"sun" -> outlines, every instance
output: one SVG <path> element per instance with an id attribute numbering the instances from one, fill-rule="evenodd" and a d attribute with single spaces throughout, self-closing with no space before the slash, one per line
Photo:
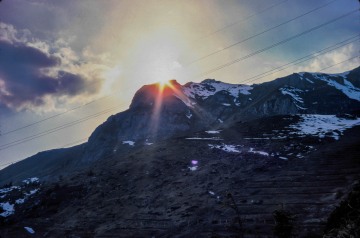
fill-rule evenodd
<path id="1" fill-rule="evenodd" d="M 164 88 L 164 87 L 169 86 L 171 85 L 170 80 L 169 80 L 163 79 L 165 80 L 160 80 L 158 83 L 160 86 Z"/>

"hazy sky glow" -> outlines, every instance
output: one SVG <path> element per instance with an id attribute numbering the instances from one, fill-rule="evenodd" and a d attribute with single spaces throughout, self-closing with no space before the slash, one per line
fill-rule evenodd
<path id="1" fill-rule="evenodd" d="M 0 128 L 2 135 L 0 139 L 0 165 L 21 159 L 46 149 L 61 147 L 87 138 L 96 126 L 102 122 L 110 115 L 127 108 L 136 90 L 143 85 L 174 78 L 183 84 L 190 81 L 199 82 L 208 77 L 232 83 L 238 83 L 348 39 L 349 44 L 297 65 L 248 83 L 259 83 L 300 71 L 316 71 L 359 55 L 359 39 L 351 38 L 360 33 L 360 19 L 358 11 L 310 32 L 273 47 L 270 46 L 357 9 L 359 5 L 358 0 L 226 0 L 182 0 L 72 0 L 51 1 L 45 0 L 2 0 L 0 6 Z M 332 73 L 349 70 L 359 65 L 359 59 L 355 58 L 325 70 Z M 21 128 L 60 113 L 65 114 L 22 129 Z M 64 124 L 75 122 L 73 126 L 60 129 Z M 90 102 L 92 103 L 75 110 L 71 109 Z M 52 130 L 56 130 L 49 135 L 41 136 Z"/>

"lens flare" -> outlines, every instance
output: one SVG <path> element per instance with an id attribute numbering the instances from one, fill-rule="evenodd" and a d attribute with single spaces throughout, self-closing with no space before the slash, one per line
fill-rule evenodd
<path id="1" fill-rule="evenodd" d="M 197 165 L 198 163 L 198 161 L 196 160 L 192 160 L 191 163 L 193 165 Z"/>

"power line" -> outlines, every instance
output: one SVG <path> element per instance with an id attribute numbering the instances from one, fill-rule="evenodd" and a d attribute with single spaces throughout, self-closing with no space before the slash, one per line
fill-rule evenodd
<path id="1" fill-rule="evenodd" d="M 109 95 L 96 99 L 90 102 L 84 104 L 65 111 L 54 115 L 26 125 L 0 134 L 0 136 L 4 136 L 12 133 L 32 126 L 43 122 L 60 116 L 76 110 L 93 103 L 111 96 L 112 95 Z M 274 4 L 247 17 L 243 19 L 241 19 L 228 25 L 217 30 L 207 35 L 200 39 L 206 38 L 210 36 L 220 32 L 235 25 L 248 20 L 253 17 L 259 14 L 278 6 L 290 0 L 285 0 Z"/>
<path id="2" fill-rule="evenodd" d="M 198 41 L 205 39 L 226 29 L 227 29 L 242 22 L 244 22 L 254 17 L 255 16 L 265 12 L 286 2 L 289 0 L 285 0 L 280 2 L 279 2 L 272 5 L 264 9 L 254 13 L 251 15 L 239 20 L 232 23 L 223 27 L 208 34 L 198 39 Z"/>
<path id="3" fill-rule="evenodd" d="M 65 111 L 54 115 L 26 125 L 0 134 L 0 136 L 4 136 L 12 133 L 32 126 L 60 116 L 76 110 L 93 103 L 106 98 L 112 95 L 112 94 L 99 98 L 84 104 Z M 248 20 L 253 17 L 259 14 L 278 6 L 290 0 L 285 0 L 272 5 L 251 15 L 245 18 L 239 20 L 223 27 L 201 38 L 202 39 L 207 38 L 210 36 L 220 32 L 235 25 Z"/>
<path id="4" fill-rule="evenodd" d="M 84 142 L 90 137 L 84 137 L 84 138 L 71 142 L 61 146 L 61 148 L 63 148 L 73 146 L 78 144 L 79 143 Z"/>
<path id="5" fill-rule="evenodd" d="M 46 118 L 26 125 L 0 134 L 0 136 L 4 136 L 32 126 L 49 120 L 60 116 L 76 110 L 93 103 L 111 96 L 117 92 L 112 93 L 112 94 L 93 100 L 92 101 L 65 111 Z M 286 0 L 272 5 L 244 19 L 242 19 L 224 27 L 219 29 L 212 33 L 210 34 L 214 34 L 241 22 L 249 19 L 257 15 L 286 2 L 289 0 Z M 266 32 L 267 32 L 280 26 L 288 23 L 296 19 L 306 15 L 330 4 L 338 0 L 333 0 L 329 2 L 306 13 L 287 21 L 279 25 L 257 34 L 246 39 L 244 41 L 248 40 Z M 229 46 L 223 49 L 224 50 L 233 46 L 237 44 L 242 43 L 240 42 L 230 46 Z M 198 61 L 202 58 L 195 60 Z"/>
<path id="6" fill-rule="evenodd" d="M 221 52 L 235 46 L 243 43 L 249 40 L 259 36 L 273 30 L 289 23 L 305 16 L 316 11 L 329 5 L 338 0 L 333 0 L 325 4 L 315 8 L 309 11 L 295 17 L 279 24 L 275 26 L 268 28 L 265 30 L 256 34 L 246 38 L 242 40 L 227 46 L 219 50 L 217 50 L 211 53 L 197 59 L 190 62 L 186 65 L 184 66 L 188 66 L 199 61 L 207 58 L 211 56 Z"/>
<path id="7" fill-rule="evenodd" d="M 95 118 L 113 111 L 119 108 L 120 107 L 119 105 L 102 111 L 83 118 L 62 125 L 45 131 L 36 134 L 20 139 L 1 145 L 0 146 L 0 151 L 14 146 L 20 144 L 33 140 L 38 138 L 58 131 L 84 122 L 93 118 Z"/>
<path id="8" fill-rule="evenodd" d="M 284 66 L 288 66 L 295 63 L 297 64 L 316 57 L 320 55 L 318 54 L 323 54 L 334 50 L 347 45 L 357 40 L 358 40 L 359 35 L 355 35 L 347 39 L 325 48 L 314 53 L 300 58 L 284 65 L 278 67 L 274 69 L 258 75 L 247 79 L 241 82 L 249 81 L 255 78 L 256 81 L 258 78 L 265 77 L 261 75 L 280 69 L 279 71 L 285 69 Z M 104 110 L 104 111 L 100 112 L 72 122 L 47 130 L 40 133 L 11 142 L 6 144 L 0 145 L 0 150 L 2 150 L 8 147 L 11 147 L 15 145 L 23 143 L 36 138 L 39 138 L 40 136 L 44 136 L 50 133 L 52 133 L 61 129 L 64 129 L 70 126 L 81 123 L 85 121 L 94 117 L 96 117 L 103 114 L 103 113 L 107 113 L 116 108 L 114 106 L 114 108 Z M 314 56 L 310 58 L 309 59 L 310 56 Z M 269 75 L 264 75 L 267 76 Z M 71 143 L 72 144 L 75 142 Z"/>
<path id="9" fill-rule="evenodd" d="M 272 74 L 276 72 L 279 72 L 288 68 L 292 66 L 293 65 L 299 64 L 317 57 L 324 54 L 340 48 L 348 45 L 354 42 L 359 40 L 359 35 L 356 35 L 345 40 L 330 46 L 311 54 L 305 56 L 288 63 L 265 72 L 251 77 L 241 81 L 239 83 L 249 82 L 253 82 L 259 80 L 257 79 L 263 78 Z"/>
<path id="10" fill-rule="evenodd" d="M 357 9 L 346 13 L 342 15 L 331 20 L 316 26 L 297 34 L 285 39 L 271 45 L 264 48 L 251 53 L 242 57 L 229 62 L 212 69 L 198 75 L 195 76 L 198 77 L 205 76 L 211 73 L 212 73 L 222 69 L 239 62 L 249 58 L 266 51 L 275 47 L 281 45 L 299 37 L 304 35 L 321 28 L 332 23 L 348 16 L 357 12 L 358 12 L 358 9 Z"/>
<path id="11" fill-rule="evenodd" d="M 360 55 L 359 55 L 352 57 L 342 61 L 329 66 L 323 68 L 318 71 L 322 71 L 324 70 L 335 66 L 349 61 L 353 59 L 358 58 L 360 57 Z"/>
<path id="12" fill-rule="evenodd" d="M 12 132 L 20 130 L 31 126 L 42 122 L 50 119 L 64 114 L 78 109 L 89 104 L 107 97 L 111 95 L 109 95 L 98 99 L 97 99 L 85 104 L 72 109 L 70 109 L 66 111 L 42 120 L 37 122 L 35 122 L 17 129 L 10 131 L 9 131 L 2 135 L 8 134 Z M 331 21 L 314 28 L 310 29 L 304 33 L 304 32 L 300 34 L 304 34 L 316 29 L 317 29 L 325 25 L 329 24 L 334 21 L 346 16 L 347 15 L 344 15 Z M 13 142 L 9 144 L 16 143 L 17 143 L 17 141 Z M 7 146 L 7 144 L 1 146 L 0 147 Z M 218 69 L 216 67 L 215 71 L 220 69 Z M 350 14 L 354 12 L 351 12 L 347 14 Z M 31 137 L 27 139 L 31 139 L 32 135 Z M 331 2 L 336 1 L 334 0 Z M 326 4 L 327 5 L 331 3 Z M 280 42 L 276 43 L 277 44 Z M 289 41 L 288 39 L 287 41 Z M 77 122 L 76 124 L 78 124 Z M 22 138 L 21 140 L 23 140 Z M 0 150 L 2 150 L 1 148 Z"/>
<path id="13" fill-rule="evenodd" d="M 65 124 L 51 129 L 31 136 L 14 141 L 6 144 L 0 145 L 0 151 L 26 142 L 55 132 L 66 128 L 74 125 L 79 124 L 92 118 L 97 117 L 101 115 L 109 112 L 116 109 L 116 107 L 108 109 L 107 109 L 103 111 L 89 116 L 75 121 L 70 123 Z M 334 45 L 328 47 L 324 49 L 320 50 L 313 54 L 302 57 L 294 61 L 279 67 L 277 68 L 283 68 L 281 70 L 285 69 L 283 67 L 289 65 L 302 59 L 307 58 L 309 59 L 305 60 L 309 60 L 318 56 L 317 54 L 320 52 L 323 54 L 334 50 L 347 45 L 357 40 L 358 40 L 358 36 L 354 36 L 345 40 Z M 351 60 L 359 56 L 356 56 L 335 64 L 322 69 L 320 69 L 320 71 Z M 68 146 L 85 140 L 86 138 L 81 139 L 81 140 L 64 145 L 64 146 Z M 316 55 L 313 57 L 309 58 L 308 58 L 310 55 Z M 355 38 L 357 38 L 356 39 L 349 42 L 348 41 Z M 346 43 L 341 45 L 341 43 L 345 43 L 344 42 Z M 337 46 L 337 47 L 334 48 L 334 46 Z M 246 81 L 245 79 L 243 82 Z"/>
<path id="14" fill-rule="evenodd" d="M 342 61 L 329 66 L 323 68 L 318 71 L 320 71 L 333 67 L 337 65 L 342 64 L 353 59 L 358 58 L 359 58 L 359 54 L 358 56 L 355 56 Z M 66 144 L 62 146 L 59 147 L 64 147 L 74 144 L 76 144 L 83 141 L 87 139 L 88 138 L 84 138 L 79 140 L 78 140 L 71 143 Z M 3 164 L 0 164 L 0 168 L 2 166 L 11 164 L 16 163 L 21 161 L 23 160 L 18 160 L 16 161 Z M 16 146 L 14 145 L 13 145 L 11 146 Z M 0 149 L 1 150 L 2 150 L 4 149 Z"/>
<path id="15" fill-rule="evenodd" d="M 63 148 L 74 145 L 78 144 L 78 143 L 86 141 L 89 138 L 87 137 L 81 139 L 65 144 L 58 147 L 59 148 Z M 22 159 L 14 161 L 1 164 L 0 165 L 0 170 L 4 169 L 5 168 L 1 168 L 1 167 L 12 164 L 19 162 L 26 159 L 27 158 L 23 159 Z"/>
<path id="16" fill-rule="evenodd" d="M 20 160 L 18 160 L 6 163 L 2 164 L 0 164 L 0 167 L 12 164 L 22 161 L 22 159 Z M 5 168 L 0 168 L 0 170 L 4 169 Z"/>
<path id="17" fill-rule="evenodd" d="M 95 99 L 89 102 L 76 107 L 72 108 L 60 113 L 54 115 L 40 120 L 26 125 L 12 130 L 6 132 L 1 134 L 0 135 L 1 136 L 7 135 L 20 130 L 27 128 L 32 126 L 43 122 L 60 116 L 76 110 L 88 105 L 89 105 L 95 102 L 102 100 L 111 96 L 111 94 L 110 94 L 97 99 Z"/>

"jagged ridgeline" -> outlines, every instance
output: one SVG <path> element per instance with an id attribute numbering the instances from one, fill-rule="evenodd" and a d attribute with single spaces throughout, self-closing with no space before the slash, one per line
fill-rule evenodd
<path id="1" fill-rule="evenodd" d="M 153 84 L 144 86 L 137 91 L 128 109 L 110 117 L 93 132 L 86 143 L 72 147 L 42 152 L 6 168 L 0 171 L 0 182 L 8 188 L 0 191 L 0 205 L 4 211 L 0 235 L 23 236 L 30 227 L 34 234 L 61 237 L 71 235 L 96 237 L 129 237 L 170 236 L 177 234 L 182 237 L 195 236 L 230 237 L 234 236 L 263 237 L 269 234 L 281 234 L 284 230 L 290 235 L 306 237 L 322 234 L 328 216 L 351 189 L 352 184 L 359 178 L 360 170 L 360 118 L 360 67 L 347 72 L 336 74 L 312 73 L 297 73 L 265 83 L 249 85 L 223 83 L 212 79 L 181 85 L 173 79 L 167 85 Z M 21 189 L 35 189 L 21 185 L 23 180 L 36 177 L 41 182 L 36 184 L 36 193 L 28 195 L 22 203 L 13 202 L 21 198 Z"/>

